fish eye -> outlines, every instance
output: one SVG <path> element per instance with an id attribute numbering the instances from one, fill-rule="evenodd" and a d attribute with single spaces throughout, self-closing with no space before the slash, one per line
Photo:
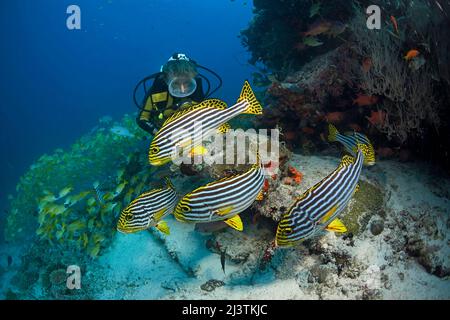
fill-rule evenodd
<path id="1" fill-rule="evenodd" d="M 155 147 L 151 147 L 150 152 L 154 154 L 159 152 L 159 147 L 153 146 Z"/>
<path id="2" fill-rule="evenodd" d="M 182 212 L 189 212 L 190 210 L 191 209 L 187 206 L 184 206 L 181 208 Z"/>
<path id="3" fill-rule="evenodd" d="M 133 218 L 133 214 L 131 213 L 127 213 L 125 216 L 125 220 L 127 221 L 131 221 Z"/>

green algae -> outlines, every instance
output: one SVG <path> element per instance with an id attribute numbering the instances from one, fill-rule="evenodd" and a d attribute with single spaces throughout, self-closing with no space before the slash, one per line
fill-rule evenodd
<path id="1" fill-rule="evenodd" d="M 377 214 L 381 214 L 385 201 L 385 197 L 383 191 L 375 185 L 366 181 L 360 180 L 359 184 L 360 188 L 354 195 L 352 200 L 340 219 L 341 219 L 344 224 L 347 228 L 349 233 L 356 235 L 362 233 L 365 229 L 372 215 Z"/>

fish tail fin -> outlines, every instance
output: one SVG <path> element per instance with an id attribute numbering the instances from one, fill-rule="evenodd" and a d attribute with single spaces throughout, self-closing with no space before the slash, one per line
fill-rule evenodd
<path id="1" fill-rule="evenodd" d="M 165 182 L 167 187 L 174 190 L 175 189 L 171 181 L 168 177 L 165 177 Z"/>
<path id="2" fill-rule="evenodd" d="M 261 115 L 262 113 L 262 107 L 261 105 L 256 98 L 256 97 L 248 81 L 246 79 L 243 86 L 239 97 L 237 101 L 238 103 L 242 101 L 247 101 L 249 104 L 248 108 L 244 111 L 242 113 L 246 114 L 250 114 Z"/>
<path id="3" fill-rule="evenodd" d="M 332 124 L 330 123 L 328 127 L 329 131 L 328 140 L 329 142 L 333 142 L 337 141 L 337 137 L 339 133 L 339 132 L 336 127 Z"/>

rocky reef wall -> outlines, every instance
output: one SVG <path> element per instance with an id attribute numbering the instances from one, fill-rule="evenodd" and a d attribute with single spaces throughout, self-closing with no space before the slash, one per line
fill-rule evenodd
<path id="1" fill-rule="evenodd" d="M 250 62 L 260 70 L 254 74 L 254 82 L 265 88 L 265 102 L 269 107 L 260 123 L 261 127 L 277 125 L 285 132 L 284 139 L 292 148 L 299 148 L 305 152 L 326 150 L 327 124 L 332 123 L 342 130 L 363 132 L 372 139 L 380 157 L 407 161 L 417 158 L 430 160 L 450 168 L 449 143 L 441 137 L 450 135 L 449 109 L 449 39 L 443 35 L 443 30 L 450 30 L 449 2 L 421 1 L 380 1 L 376 4 L 381 8 L 381 30 L 367 29 L 366 23 L 368 16 L 365 11 L 370 2 L 349 1 L 254 1 L 254 18 L 247 29 L 242 31 L 242 42 L 252 54 Z"/>

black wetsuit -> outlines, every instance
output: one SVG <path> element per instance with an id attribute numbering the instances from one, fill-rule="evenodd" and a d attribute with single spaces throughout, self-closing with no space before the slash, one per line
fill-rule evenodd
<path id="1" fill-rule="evenodd" d="M 199 76 L 195 78 L 197 85 L 196 89 L 193 94 L 187 97 L 181 98 L 174 97 L 169 94 L 167 85 L 165 81 L 163 73 L 160 73 L 155 76 L 152 86 L 146 93 L 146 95 L 141 105 L 141 110 L 136 120 L 138 125 L 144 130 L 151 134 L 154 134 L 168 117 L 180 108 L 185 102 L 198 103 L 205 99 L 203 89 L 202 80 Z"/>

